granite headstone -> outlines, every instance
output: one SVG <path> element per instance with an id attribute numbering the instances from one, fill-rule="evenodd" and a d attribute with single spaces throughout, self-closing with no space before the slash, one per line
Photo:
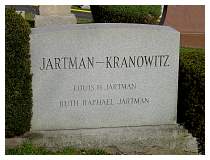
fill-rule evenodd
<path id="1" fill-rule="evenodd" d="M 67 129 L 90 128 L 133 126 L 171 124 L 176 124 L 177 106 L 178 73 L 179 57 L 179 32 L 169 27 L 163 26 L 144 25 L 136 24 L 86 24 L 84 25 L 71 25 L 36 28 L 32 30 L 31 39 L 31 52 L 33 79 L 32 83 L 33 91 L 33 107 L 32 130 L 50 130 Z"/>
<path id="2" fill-rule="evenodd" d="M 35 27 L 41 27 L 55 25 L 73 24 L 76 24 L 77 22 L 77 20 L 74 14 L 71 13 L 71 6 L 69 5 L 40 5 L 39 7 L 39 11 L 40 15 L 36 15 L 35 18 Z"/>
<path id="3" fill-rule="evenodd" d="M 40 27 L 32 30 L 31 39 L 31 54 L 33 78 L 32 82 L 33 94 L 33 109 L 32 126 L 31 131 L 28 136 L 33 144 L 51 149 L 57 149 L 65 147 L 86 148 L 93 148 L 102 149 L 112 154 L 198 154 L 198 149 L 196 139 L 185 129 L 176 123 L 177 109 L 178 72 L 179 52 L 179 32 L 169 27 L 148 25 L 132 24 L 84 24 L 82 25 L 63 25 Z"/>

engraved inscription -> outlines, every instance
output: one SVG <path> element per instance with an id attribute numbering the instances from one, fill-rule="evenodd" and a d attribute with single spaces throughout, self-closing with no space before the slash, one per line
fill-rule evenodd
<path id="1" fill-rule="evenodd" d="M 41 59 L 41 63 L 40 70 L 50 70 L 79 69 L 93 69 L 98 65 L 103 65 L 105 69 L 124 68 L 140 68 L 145 67 L 149 68 L 154 67 L 169 67 L 169 55 L 154 55 L 150 56 L 129 56 L 125 57 L 113 56 L 107 56 L 105 57 L 101 60 L 94 60 L 97 58 L 93 57 L 64 57 L 66 56 L 60 57 L 44 57 Z"/>

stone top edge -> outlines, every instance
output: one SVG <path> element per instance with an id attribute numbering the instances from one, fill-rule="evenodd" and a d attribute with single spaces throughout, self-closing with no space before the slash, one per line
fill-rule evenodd
<path id="1" fill-rule="evenodd" d="M 180 33 L 178 31 L 173 28 L 168 26 L 156 25 L 141 24 L 123 23 L 91 23 L 89 24 L 77 24 L 59 25 L 53 25 L 41 27 L 35 28 L 32 29 L 32 34 L 40 34 L 44 32 L 45 33 L 53 32 L 66 31 L 70 29 L 73 30 L 81 30 L 98 29 L 117 29 L 115 28 L 122 29 L 130 29 L 132 28 L 144 30 L 153 30 L 164 31 Z"/>

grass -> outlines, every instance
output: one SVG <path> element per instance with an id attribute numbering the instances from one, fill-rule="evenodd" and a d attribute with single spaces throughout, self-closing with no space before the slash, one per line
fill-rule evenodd
<path id="1" fill-rule="evenodd" d="M 34 20 L 34 18 L 32 14 L 33 13 L 27 12 L 25 14 L 25 19 L 28 20 Z"/>
<path id="2" fill-rule="evenodd" d="M 93 23 L 95 22 L 91 19 L 84 18 L 78 17 L 77 18 L 77 24 L 82 24 Z"/>
<path id="3" fill-rule="evenodd" d="M 78 149 L 70 147 L 67 147 L 60 150 L 56 151 L 47 150 L 47 149 L 43 147 L 39 147 L 34 145 L 29 141 L 30 142 L 24 142 L 21 146 L 11 149 L 7 149 L 5 154 L 8 155 L 106 155 L 110 154 L 104 151 L 105 150 L 97 149 Z"/>

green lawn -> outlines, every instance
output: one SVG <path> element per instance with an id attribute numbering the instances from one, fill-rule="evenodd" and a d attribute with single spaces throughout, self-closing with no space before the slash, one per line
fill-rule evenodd
<path id="1" fill-rule="evenodd" d="M 70 147 L 65 148 L 58 151 L 51 151 L 46 149 L 46 148 L 34 146 L 31 142 L 26 142 L 21 145 L 21 146 L 11 149 L 7 149 L 5 154 L 8 155 L 106 155 L 110 154 L 102 150 L 98 149 L 77 149 Z"/>
<path id="2" fill-rule="evenodd" d="M 92 20 L 85 18 L 78 17 L 77 20 L 77 24 L 81 24 L 94 23 L 93 20 Z"/>

